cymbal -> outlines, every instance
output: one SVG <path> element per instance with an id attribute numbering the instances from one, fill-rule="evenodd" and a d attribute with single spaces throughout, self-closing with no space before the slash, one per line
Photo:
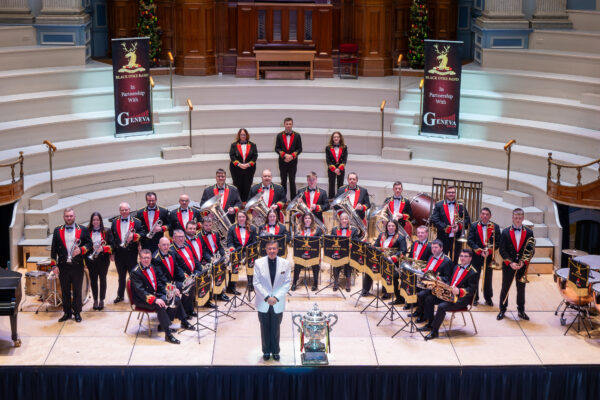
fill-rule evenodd
<path id="1" fill-rule="evenodd" d="M 588 253 L 584 251 L 576 249 L 563 249 L 562 251 L 563 253 L 572 257 L 586 256 Z"/>

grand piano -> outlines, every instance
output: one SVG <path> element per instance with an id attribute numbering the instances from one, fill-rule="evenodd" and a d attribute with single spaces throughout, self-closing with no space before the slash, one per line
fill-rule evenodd
<path id="1" fill-rule="evenodd" d="M 0 316 L 10 316 L 11 336 L 15 347 L 21 347 L 21 341 L 18 337 L 17 330 L 17 321 L 18 307 L 22 297 L 22 291 L 21 282 L 22 274 L 14 271 L 6 270 L 0 267 Z"/>

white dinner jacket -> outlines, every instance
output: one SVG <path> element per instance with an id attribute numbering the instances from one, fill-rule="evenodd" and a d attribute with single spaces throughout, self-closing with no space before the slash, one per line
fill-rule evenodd
<path id="1" fill-rule="evenodd" d="M 267 296 L 275 296 L 279 301 L 273 307 L 275 313 L 282 313 L 285 308 L 286 295 L 290 288 L 291 284 L 291 270 L 289 262 L 281 257 L 277 257 L 277 266 L 275 280 L 272 286 L 268 263 L 268 256 L 259 258 L 255 262 L 253 283 L 256 294 L 255 298 L 257 311 L 267 313 L 270 305 L 264 300 Z"/>

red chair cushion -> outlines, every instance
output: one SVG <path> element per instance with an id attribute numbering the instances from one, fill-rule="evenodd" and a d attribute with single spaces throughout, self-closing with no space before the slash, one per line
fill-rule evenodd
<path id="1" fill-rule="evenodd" d="M 341 43 L 339 49 L 340 53 L 357 53 L 358 51 L 358 44 L 348 43 Z"/>

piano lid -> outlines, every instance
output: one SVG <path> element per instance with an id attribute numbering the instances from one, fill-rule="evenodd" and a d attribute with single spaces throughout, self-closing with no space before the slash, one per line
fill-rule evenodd
<path id="1" fill-rule="evenodd" d="M 0 289 L 16 288 L 20 283 L 22 275 L 21 273 L 15 271 L 11 271 L 0 268 Z"/>

